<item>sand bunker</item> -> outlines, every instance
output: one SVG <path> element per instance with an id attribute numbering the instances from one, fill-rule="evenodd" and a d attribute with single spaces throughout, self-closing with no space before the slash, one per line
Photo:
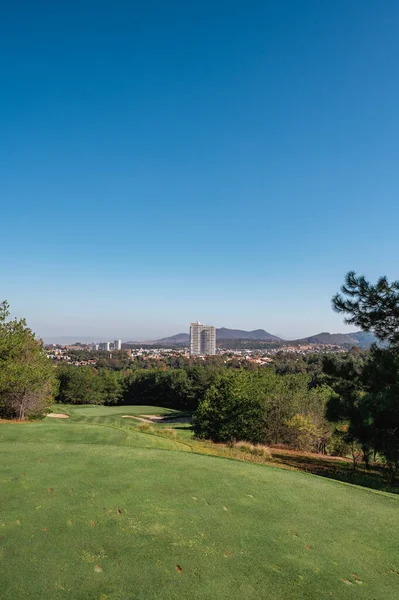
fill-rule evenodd
<path id="1" fill-rule="evenodd" d="M 158 422 L 162 422 L 166 424 L 181 423 L 191 423 L 192 419 L 190 416 L 185 417 L 176 417 L 165 415 L 166 416 L 152 415 L 146 415 L 146 419 L 143 414 L 142 416 L 123 415 L 122 418 L 131 418 L 140 421 L 150 423 Z"/>
<path id="2" fill-rule="evenodd" d="M 153 420 L 163 420 L 167 417 L 158 415 L 153 415 L 147 414 L 149 415 L 140 415 L 141 418 L 145 418 Z"/>
<path id="3" fill-rule="evenodd" d="M 46 415 L 47 417 L 58 418 L 69 418 L 69 415 L 61 413 L 50 413 Z"/>
<path id="4" fill-rule="evenodd" d="M 153 421 L 149 419 L 138 417 L 130 415 L 123 415 L 122 418 L 130 418 L 143 422 L 152 423 Z"/>

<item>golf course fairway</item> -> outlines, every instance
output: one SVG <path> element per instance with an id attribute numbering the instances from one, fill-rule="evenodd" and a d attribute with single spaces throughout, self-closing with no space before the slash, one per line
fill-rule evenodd
<path id="1" fill-rule="evenodd" d="M 105 409 L 101 409 L 101 422 L 78 419 L 78 411 L 68 419 L 45 418 L 41 423 L 0 424 L 0 596 L 2 600 L 131 600 L 175 599 L 222 600 L 264 599 L 269 600 L 321 600 L 326 599 L 397 600 L 399 596 L 399 498 L 304 473 L 193 453 L 177 440 L 158 437 L 140 431 L 136 424 L 123 421 L 122 415 L 150 413 L 134 406 L 115 413 L 107 426 Z"/>

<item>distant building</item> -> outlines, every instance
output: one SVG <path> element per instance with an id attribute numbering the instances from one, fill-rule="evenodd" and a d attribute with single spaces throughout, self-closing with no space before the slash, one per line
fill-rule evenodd
<path id="1" fill-rule="evenodd" d="M 110 349 L 110 342 L 103 342 L 99 344 L 99 349 L 103 351 L 109 351 Z"/>
<path id="2" fill-rule="evenodd" d="M 121 350 L 121 345 L 122 343 L 120 339 L 116 339 L 115 341 L 114 339 L 114 346 L 113 344 L 114 350 Z"/>
<path id="3" fill-rule="evenodd" d="M 216 329 L 214 326 L 204 325 L 201 334 L 201 339 L 202 353 L 205 355 L 216 355 Z"/>
<path id="4" fill-rule="evenodd" d="M 92 347 L 92 351 L 98 351 L 99 349 L 99 344 L 93 344 Z"/>
<path id="5" fill-rule="evenodd" d="M 213 355 L 216 353 L 216 330 L 214 326 L 206 325 L 202 325 L 199 321 L 190 323 L 190 353 L 192 356 Z"/>
<path id="6" fill-rule="evenodd" d="M 201 355 L 201 336 L 202 326 L 199 321 L 197 322 L 192 322 L 190 325 L 190 354 L 193 356 L 197 355 Z"/>

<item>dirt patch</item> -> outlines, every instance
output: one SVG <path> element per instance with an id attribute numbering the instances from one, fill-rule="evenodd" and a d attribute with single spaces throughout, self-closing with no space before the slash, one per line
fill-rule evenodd
<path id="1" fill-rule="evenodd" d="M 47 417 L 58 418 L 69 418 L 69 415 L 62 413 L 50 413 L 46 415 Z"/>

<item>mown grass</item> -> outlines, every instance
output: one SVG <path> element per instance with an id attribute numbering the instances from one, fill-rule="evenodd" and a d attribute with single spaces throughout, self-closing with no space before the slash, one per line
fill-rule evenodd
<path id="1" fill-rule="evenodd" d="M 198 454 L 175 438 L 171 439 L 138 431 L 139 422 L 124 424 L 120 414 L 97 415 L 96 422 L 70 408 L 71 419 L 46 419 L 40 423 L 23 426 L 0 425 L 1 466 L 0 471 L 0 597 L 5 600 L 26 599 L 121 600 L 140 599 L 227 599 L 314 600 L 333 598 L 339 599 L 392 600 L 399 596 L 399 552 L 395 533 L 399 522 L 399 498 L 293 471 Z M 225 449 L 243 454 L 239 449 Z"/>
<path id="2" fill-rule="evenodd" d="M 278 466 L 282 468 L 286 468 L 304 471 L 317 475 L 382 491 L 399 494 L 399 482 L 393 485 L 389 481 L 389 477 L 387 471 L 381 463 L 372 464 L 367 470 L 361 462 L 354 471 L 351 459 L 347 459 L 300 451 L 296 451 L 283 447 L 275 447 L 255 446 L 246 442 L 238 442 L 234 444 L 217 444 L 207 441 L 194 439 L 191 424 L 187 422 L 170 423 L 168 419 L 187 417 L 188 413 L 150 406 L 100 407 L 101 414 L 93 412 L 93 407 L 90 405 L 83 407 L 85 417 L 82 416 L 82 407 L 62 405 L 62 409 L 73 417 L 73 420 L 93 424 L 113 425 L 129 430 L 137 428 L 139 424 L 136 420 L 120 418 L 125 414 L 134 416 L 159 415 L 167 418 L 164 422 L 154 421 L 148 426 L 142 427 L 142 432 L 165 437 L 174 438 L 181 443 L 180 450 L 188 450 L 198 453 Z M 163 435 L 161 430 L 172 427 L 176 434 Z"/>
<path id="3" fill-rule="evenodd" d="M 153 415 L 172 416 L 180 414 L 181 412 L 166 408 L 142 405 L 138 406 L 113 406 L 111 407 L 99 405 L 85 405 L 81 406 L 75 405 L 68 405 L 68 409 L 75 414 L 92 417 L 93 416 L 127 415 L 146 415 L 150 414 Z"/>

